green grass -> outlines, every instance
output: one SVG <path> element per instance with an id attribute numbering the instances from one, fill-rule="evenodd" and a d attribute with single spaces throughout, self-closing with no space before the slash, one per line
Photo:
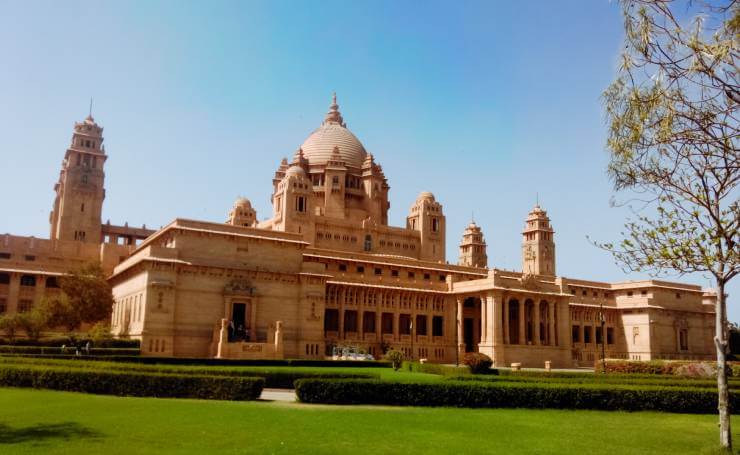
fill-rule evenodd
<path id="1" fill-rule="evenodd" d="M 534 453 L 543 454 L 566 453 L 615 454 L 712 453 L 717 439 L 716 416 L 650 413 L 505 409 L 487 410 L 444 408 L 410 408 L 327 406 L 261 402 L 232 402 L 111 397 L 61 392 L 0 388 L 0 454 L 29 453 L 59 454 L 66 453 L 142 454 L 179 453 L 356 453 Z M 735 420 L 732 427 L 738 428 L 740 420 Z"/>
<path id="2" fill-rule="evenodd" d="M 23 364 L 54 367 L 70 367 L 90 369 L 99 369 L 115 371 L 120 370 L 130 371 L 186 373 L 190 372 L 205 373 L 209 371 L 224 371 L 242 375 L 253 373 L 288 372 L 309 374 L 313 373 L 330 374 L 334 373 L 351 374 L 367 374 L 371 377 L 378 377 L 383 380 L 389 380 L 403 382 L 435 382 L 443 380 L 442 376 L 432 374 L 403 371 L 395 371 L 391 368 L 363 367 L 327 367 L 305 366 L 218 366 L 142 364 L 100 361 L 39 358 L 0 356 L 0 364 Z"/>

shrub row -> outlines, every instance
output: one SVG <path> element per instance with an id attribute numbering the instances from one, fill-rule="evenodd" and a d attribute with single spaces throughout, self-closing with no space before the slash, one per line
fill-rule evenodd
<path id="1" fill-rule="evenodd" d="M 640 375 L 633 377 L 626 375 L 583 375 L 579 377 L 559 377 L 527 376 L 507 375 L 503 376 L 477 375 L 448 378 L 454 380 L 489 382 L 528 383 L 563 384 L 601 384 L 624 385 L 648 385 L 666 387 L 717 388 L 717 381 L 713 379 L 698 379 L 669 376 L 659 377 Z M 730 389 L 740 389 L 740 382 L 730 381 L 729 385 Z"/>
<path id="2" fill-rule="evenodd" d="M 607 373 L 636 374 L 671 375 L 681 374 L 688 366 L 705 364 L 710 368 L 716 369 L 716 362 L 679 361 L 665 360 L 641 361 L 615 360 L 607 360 L 604 365 L 600 362 L 595 363 L 595 372 L 601 372 L 605 369 Z"/>
<path id="3" fill-rule="evenodd" d="M 406 371 L 413 372 L 433 374 L 451 377 L 457 377 L 463 375 L 470 375 L 470 369 L 467 367 L 459 367 L 448 365 L 429 363 L 424 363 L 404 361 L 403 364 L 402 369 Z"/>
<path id="4" fill-rule="evenodd" d="M 642 386 L 621 387 L 593 385 L 555 385 L 532 383 L 519 384 L 505 383 L 448 382 L 434 383 L 400 383 L 371 380 L 328 380 L 304 379 L 296 382 L 296 392 L 299 400 L 308 403 L 343 404 L 367 404 L 413 406 L 437 406 L 483 408 L 539 408 L 643 411 L 647 410 L 686 413 L 716 413 L 717 405 L 716 392 L 706 389 L 669 387 L 665 388 Z M 740 401 L 737 394 L 731 393 L 731 407 L 736 406 Z"/>
<path id="5" fill-rule="evenodd" d="M 36 355 L 49 355 L 74 357 L 76 347 L 67 345 L 63 354 L 61 347 L 29 346 L 7 345 L 2 345 L 0 348 L 0 353 Z M 92 356 L 109 358 L 109 356 L 138 356 L 140 352 L 138 348 L 109 348 L 93 347 L 89 349 L 90 354 L 85 354 L 88 358 Z"/>
<path id="6" fill-rule="evenodd" d="M 89 341 L 94 347 L 105 348 L 140 348 L 140 341 L 132 339 L 119 339 L 113 338 L 93 339 L 86 336 L 80 337 L 59 336 L 55 337 L 51 337 L 35 340 L 24 338 L 16 338 L 12 340 L 0 338 L 0 345 L 27 346 L 60 347 L 63 345 L 67 346 L 71 346 L 75 343 L 84 345 Z"/>
<path id="7" fill-rule="evenodd" d="M 27 387 L 110 395 L 169 398 L 188 398 L 230 400 L 254 400 L 260 397 L 264 382 L 263 378 L 243 377 L 227 377 L 196 375 L 161 374 L 134 372 L 120 372 L 82 369 L 76 368 L 45 368 L 11 365 L 1 365 L 0 370 L 0 385 L 14 387 Z"/>
<path id="8" fill-rule="evenodd" d="M 216 367 L 185 366 L 171 365 L 154 365 L 92 361 L 86 361 L 77 357 L 75 361 L 62 359 L 12 356 L 0 356 L 0 365 L 16 365 L 62 367 L 70 369 L 83 369 L 97 371 L 132 372 L 189 375 L 214 376 L 249 377 L 259 377 L 265 380 L 264 386 L 271 388 L 282 388 L 293 389 L 295 380 L 307 378 L 379 379 L 379 373 L 365 373 L 326 371 L 322 368 L 309 368 L 293 369 L 289 367 Z"/>
<path id="9" fill-rule="evenodd" d="M 100 360 L 111 362 L 168 365 L 199 366 L 270 366 L 283 367 L 287 366 L 298 367 L 328 367 L 357 368 L 390 368 L 390 363 L 378 361 L 348 361 L 288 359 L 284 360 L 238 360 L 207 358 L 154 357 L 148 356 L 139 356 L 138 350 L 134 353 L 128 350 L 124 352 L 107 350 L 102 354 L 98 353 L 91 355 L 86 355 L 81 358 L 87 360 Z M 59 348 L 55 350 L 45 351 L 43 354 L 39 353 L 38 357 L 73 358 L 80 360 L 80 356 L 68 355 L 61 355 Z M 22 352 L 11 352 L 20 354 Z"/>

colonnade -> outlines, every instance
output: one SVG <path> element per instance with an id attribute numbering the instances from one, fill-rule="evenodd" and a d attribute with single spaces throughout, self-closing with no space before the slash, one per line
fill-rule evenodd
<path id="1" fill-rule="evenodd" d="M 524 296 L 513 297 L 509 296 L 499 296 L 488 293 L 483 293 L 478 295 L 460 295 L 456 297 L 457 311 L 457 339 L 458 349 L 464 349 L 464 304 L 467 299 L 472 297 L 481 302 L 481 331 L 480 346 L 491 346 L 496 344 L 556 346 L 560 344 L 558 332 L 558 319 L 563 316 L 558 314 L 556 302 Z"/>

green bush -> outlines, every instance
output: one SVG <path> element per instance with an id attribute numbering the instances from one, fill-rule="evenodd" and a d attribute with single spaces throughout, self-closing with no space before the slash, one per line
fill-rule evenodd
<path id="1" fill-rule="evenodd" d="M 463 363 L 470 368 L 471 373 L 476 374 L 480 374 L 487 373 L 490 369 L 493 364 L 492 359 L 488 356 L 482 353 L 474 352 L 466 353 L 463 359 Z"/>
<path id="2" fill-rule="evenodd" d="M 390 362 L 394 370 L 398 371 L 401 367 L 404 359 L 403 353 L 399 351 L 391 349 L 384 355 L 384 359 L 389 362 Z"/>
<path id="3" fill-rule="evenodd" d="M 222 400 L 253 400 L 258 398 L 262 391 L 264 382 L 263 378 L 241 377 L 224 377 L 197 375 L 163 374 L 135 372 L 121 372 L 67 368 L 46 368 L 12 365 L 1 365 L 0 370 L 0 385 L 14 387 L 27 387 L 111 395 L 153 397 L 213 399 Z"/>
<path id="4" fill-rule="evenodd" d="M 62 357 L 75 357 L 75 346 L 66 346 L 63 354 L 61 347 L 30 346 L 5 345 L 0 347 L 0 353 L 13 354 L 38 355 L 50 355 Z M 139 356 L 139 349 L 127 348 L 102 348 L 92 347 L 87 355 L 84 350 L 80 351 L 88 358 L 91 356 Z"/>
<path id="5" fill-rule="evenodd" d="M 704 369 L 701 364 L 706 364 L 706 368 L 711 369 L 716 369 L 716 362 L 710 362 L 683 361 L 665 360 L 639 361 L 616 360 L 606 360 L 605 365 L 606 373 L 631 374 L 677 375 L 700 376 L 697 370 Z M 599 373 L 604 371 L 604 365 L 600 362 L 595 363 L 595 372 Z"/>
<path id="6" fill-rule="evenodd" d="M 330 371 L 326 371 L 320 367 L 314 368 L 299 367 L 295 369 L 291 367 L 236 367 L 161 365 L 145 365 L 133 363 L 123 363 L 92 361 L 86 361 L 86 357 L 75 357 L 71 359 L 61 359 L 53 357 L 42 358 L 34 357 L 0 356 L 0 365 L 16 365 L 62 367 L 70 369 L 83 369 L 99 371 L 134 372 L 168 374 L 215 376 L 250 377 L 259 377 L 264 379 L 266 388 L 285 388 L 292 389 L 296 380 L 306 378 L 348 378 L 378 379 L 380 375 L 371 373 L 357 373 Z"/>
<path id="7" fill-rule="evenodd" d="M 716 392 L 706 389 L 670 387 L 666 388 L 645 386 L 579 385 L 525 383 L 521 384 L 503 383 L 450 382 L 432 383 L 402 383 L 373 380 L 328 380 L 304 379 L 296 382 L 296 391 L 299 401 L 309 403 L 344 404 L 367 404 L 413 406 L 435 406 L 489 408 L 540 408 L 639 411 L 658 411 L 688 413 L 716 413 L 717 407 Z M 740 404 L 737 393 L 731 393 L 731 406 Z"/>

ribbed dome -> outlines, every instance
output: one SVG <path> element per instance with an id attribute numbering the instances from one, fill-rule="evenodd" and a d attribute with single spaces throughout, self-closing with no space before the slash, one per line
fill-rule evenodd
<path id="1" fill-rule="evenodd" d="M 331 158 L 334 148 L 338 146 L 340 158 L 349 166 L 360 168 L 365 160 L 366 152 L 363 146 L 355 136 L 345 127 L 335 123 L 325 123 L 311 134 L 301 146 L 305 156 L 309 161 L 309 165 L 324 164 Z"/>
<path id="2" fill-rule="evenodd" d="M 347 129 L 340 112 L 334 95 L 332 103 L 324 121 L 320 127 L 313 132 L 302 144 L 301 148 L 310 165 L 326 164 L 333 154 L 334 148 L 338 146 L 340 158 L 349 166 L 361 168 L 367 154 L 363 146 L 357 138 Z"/>

